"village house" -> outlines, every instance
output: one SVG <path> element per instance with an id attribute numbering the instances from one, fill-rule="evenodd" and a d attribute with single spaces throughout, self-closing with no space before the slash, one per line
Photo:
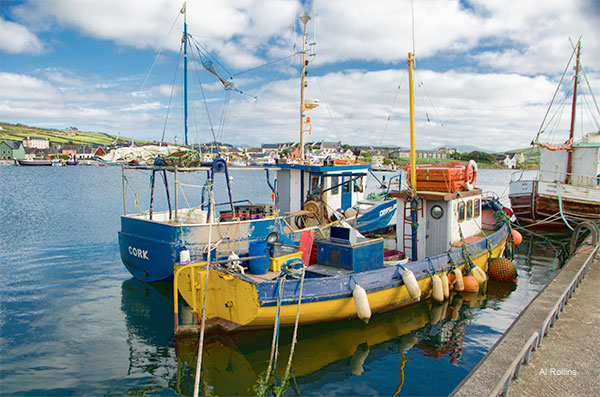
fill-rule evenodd
<path id="1" fill-rule="evenodd" d="M 0 159 L 6 159 L 10 160 L 15 159 L 15 160 L 20 159 L 25 159 L 25 149 L 20 141 L 2 141 L 0 144 Z"/>
<path id="2" fill-rule="evenodd" d="M 496 157 L 496 162 L 500 163 L 504 165 L 509 169 L 513 169 L 517 168 L 518 164 L 526 162 L 525 161 L 523 153 L 504 153 L 504 154 Z"/>
<path id="3" fill-rule="evenodd" d="M 49 147 L 49 139 L 40 137 L 26 137 L 22 142 L 24 147 L 27 148 L 48 149 Z"/>

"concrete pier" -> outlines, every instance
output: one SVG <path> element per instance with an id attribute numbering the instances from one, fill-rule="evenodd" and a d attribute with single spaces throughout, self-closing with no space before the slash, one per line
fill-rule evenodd
<path id="1" fill-rule="evenodd" d="M 594 259 L 589 272 L 569 300 L 538 348 L 530 354 L 528 365 L 521 365 L 519 376 L 509 385 L 508 394 L 516 396 L 527 396 L 600 395 L 600 349 L 600 260 Z M 451 394 L 458 396 L 493 396 L 499 384 L 503 383 L 502 378 L 533 333 L 538 332 L 552 308 L 596 247 L 589 245 L 583 245 L 555 278 L 528 306 L 491 350 Z"/>

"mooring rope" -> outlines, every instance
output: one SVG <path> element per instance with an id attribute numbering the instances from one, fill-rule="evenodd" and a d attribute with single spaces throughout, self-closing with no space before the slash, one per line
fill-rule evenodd
<path id="1" fill-rule="evenodd" d="M 203 303 L 201 320 L 200 339 L 199 341 L 197 362 L 195 375 L 194 390 L 193 396 L 197 397 L 198 393 L 201 370 L 203 351 L 204 336 L 206 315 L 206 307 L 210 265 L 211 261 L 212 241 L 212 222 L 209 223 L 209 235 L 207 247 L 207 258 L 205 270 L 205 279 L 204 286 Z M 212 194 L 212 189 L 209 190 L 210 200 L 210 205 L 214 207 L 214 197 Z"/>

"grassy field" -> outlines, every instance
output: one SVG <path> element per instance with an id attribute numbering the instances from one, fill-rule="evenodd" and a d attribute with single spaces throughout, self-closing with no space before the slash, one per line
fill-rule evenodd
<path id="1" fill-rule="evenodd" d="M 6 140 L 21 141 L 29 136 L 45 138 L 49 139 L 51 145 L 85 145 L 98 144 L 108 146 L 116 143 L 130 142 L 130 139 L 118 137 L 106 133 L 90 132 L 86 132 L 75 130 L 63 130 L 32 127 L 20 124 L 11 124 L 0 121 L 0 126 L 3 130 L 0 130 L 0 141 Z M 148 141 L 135 140 L 135 144 L 144 144 Z"/>

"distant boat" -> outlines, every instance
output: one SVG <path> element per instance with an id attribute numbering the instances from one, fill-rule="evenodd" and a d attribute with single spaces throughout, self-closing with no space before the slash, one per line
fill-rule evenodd
<path id="1" fill-rule="evenodd" d="M 524 171 L 515 172 L 511 179 L 509 196 L 513 212 L 517 219 L 523 226 L 551 230 L 572 230 L 580 223 L 600 222 L 600 131 L 587 133 L 580 141 L 574 141 L 575 118 L 577 106 L 577 94 L 579 74 L 583 72 L 579 62 L 580 42 L 576 44 L 576 61 L 569 138 L 564 144 L 560 145 L 539 142 L 538 138 L 544 127 L 542 126 L 532 145 L 541 147 L 539 170 L 535 178 L 524 179 Z M 588 112 L 594 117 L 600 117 L 597 107 L 588 106 Z M 596 102 L 590 89 L 591 99 Z"/>
<path id="2" fill-rule="evenodd" d="M 79 162 L 78 160 L 69 160 L 65 161 L 65 163 L 67 166 L 76 166 L 80 163 Z"/>
<path id="3" fill-rule="evenodd" d="M 33 160 L 17 159 L 18 164 L 21 166 L 51 166 L 53 165 L 51 160 Z"/>

